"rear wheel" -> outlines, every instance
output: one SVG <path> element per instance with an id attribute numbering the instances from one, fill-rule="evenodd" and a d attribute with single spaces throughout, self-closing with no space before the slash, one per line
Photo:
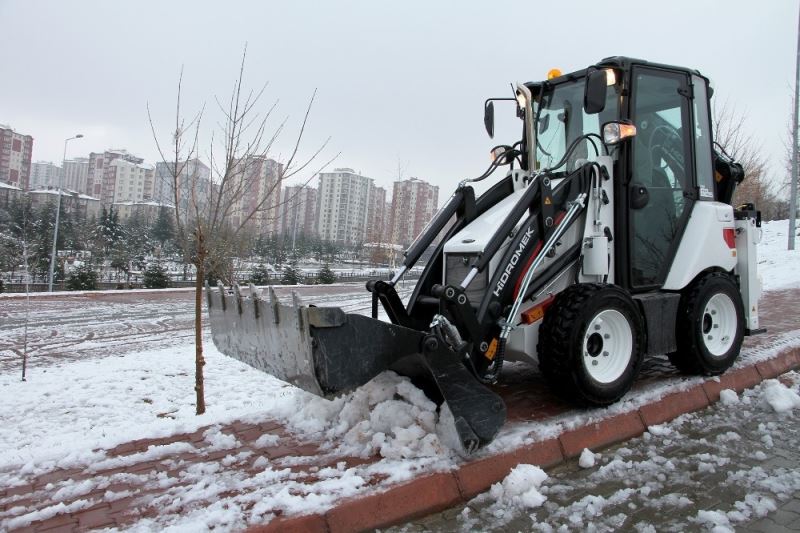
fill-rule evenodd
<path id="1" fill-rule="evenodd" d="M 580 402 L 595 405 L 607 405 L 620 399 L 630 388 L 642 363 L 643 331 L 642 321 L 637 308 L 628 294 L 617 286 L 596 284 L 578 284 L 570 287 L 560 293 L 546 314 L 539 331 L 538 355 L 540 368 L 549 381 L 555 384 L 560 392 Z"/>
<path id="2" fill-rule="evenodd" d="M 743 306 L 739 289 L 730 275 L 719 272 L 713 272 L 704 276 L 692 284 L 682 295 L 676 322 L 677 351 L 669 355 L 670 361 L 682 372 L 692 374 L 714 375 L 722 373 L 734 363 L 740 352 L 744 334 Z"/>

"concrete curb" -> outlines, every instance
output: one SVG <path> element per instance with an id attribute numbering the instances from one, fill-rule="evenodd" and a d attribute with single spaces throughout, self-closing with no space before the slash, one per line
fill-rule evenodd
<path id="1" fill-rule="evenodd" d="M 771 359 L 730 371 L 716 379 L 709 379 L 687 390 L 673 393 L 631 412 L 613 416 L 591 424 L 564 432 L 556 438 L 538 442 L 510 451 L 464 463 L 455 470 L 426 475 L 381 492 L 343 500 L 324 514 L 278 517 L 267 524 L 248 528 L 249 533 L 298 532 L 335 533 L 372 530 L 398 524 L 466 502 L 506 477 L 512 468 L 519 464 L 535 464 L 545 468 L 553 466 L 580 455 L 583 448 L 596 449 L 612 445 L 643 434 L 649 426 L 667 422 L 683 414 L 700 410 L 718 401 L 721 390 L 732 389 L 739 392 L 794 369 L 800 368 L 800 348 L 792 348 Z"/>

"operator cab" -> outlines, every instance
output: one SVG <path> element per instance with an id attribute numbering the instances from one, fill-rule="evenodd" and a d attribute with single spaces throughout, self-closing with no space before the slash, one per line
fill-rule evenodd
<path id="1" fill-rule="evenodd" d="M 615 282 L 632 291 L 643 291 L 661 288 L 664 284 L 695 202 L 719 201 L 729 205 L 734 187 L 742 179 L 741 166 L 716 154 L 712 147 L 709 101 L 712 92 L 707 78 L 693 70 L 622 57 L 611 57 L 587 69 L 562 75 L 559 71 L 551 71 L 546 81 L 517 85 L 517 113 L 524 123 L 522 139 L 519 144 L 521 167 L 533 173 L 551 170 L 552 179 L 558 179 L 605 152 L 614 159 L 616 205 L 628 207 L 616 211 Z"/>

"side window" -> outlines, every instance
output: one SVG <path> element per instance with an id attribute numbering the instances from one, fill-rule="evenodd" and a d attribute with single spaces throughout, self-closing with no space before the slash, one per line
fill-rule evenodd
<path id="1" fill-rule="evenodd" d="M 712 168 L 712 146 L 709 113 L 709 103 L 707 92 L 706 80 L 696 76 L 692 76 L 692 81 L 694 94 L 693 107 L 695 126 L 694 134 L 695 138 L 695 149 L 697 182 L 700 199 L 714 199 L 714 176 Z"/>
<path id="2" fill-rule="evenodd" d="M 632 228 L 630 244 L 631 250 L 631 281 L 634 286 L 650 286 L 662 284 L 670 267 L 675 244 L 689 205 L 686 193 L 692 189 L 693 160 L 691 156 L 691 137 L 694 133 L 690 120 L 687 88 L 688 76 L 678 73 L 637 67 L 634 71 L 633 101 L 633 119 L 638 131 L 633 143 L 633 163 L 631 187 L 637 191 L 645 191 L 646 202 L 639 202 L 635 208 L 631 208 L 630 219 Z"/>

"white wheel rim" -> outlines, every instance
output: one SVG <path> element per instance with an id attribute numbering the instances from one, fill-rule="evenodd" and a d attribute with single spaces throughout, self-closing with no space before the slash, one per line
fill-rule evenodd
<path id="1" fill-rule="evenodd" d="M 612 383 L 624 373 L 632 358 L 633 340 L 632 328 L 628 320 L 620 311 L 609 309 L 597 314 L 589 324 L 584 335 L 583 348 L 583 360 L 587 373 L 595 380 L 601 383 Z"/>
<path id="2" fill-rule="evenodd" d="M 702 339 L 708 351 L 712 356 L 721 357 L 729 351 L 735 339 L 737 327 L 737 318 L 735 305 L 730 297 L 723 293 L 717 293 L 709 299 L 705 307 L 700 323 Z"/>

